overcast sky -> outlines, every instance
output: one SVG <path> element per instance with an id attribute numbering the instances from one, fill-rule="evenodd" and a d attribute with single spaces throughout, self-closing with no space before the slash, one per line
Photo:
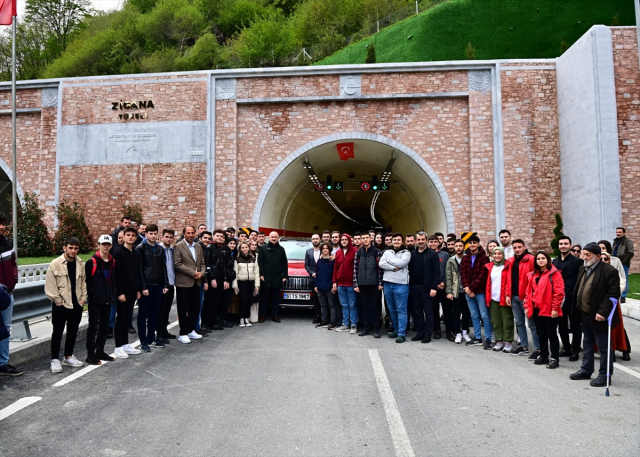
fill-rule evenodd
<path id="1" fill-rule="evenodd" d="M 115 9 L 120 9 L 124 0 L 92 0 L 91 2 L 96 10 L 103 10 L 105 11 Z M 25 3 L 26 5 L 26 0 L 18 0 L 18 7 L 19 15 L 24 11 Z"/>

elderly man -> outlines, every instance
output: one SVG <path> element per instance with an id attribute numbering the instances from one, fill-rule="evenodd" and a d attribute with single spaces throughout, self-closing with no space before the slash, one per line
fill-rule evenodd
<path id="1" fill-rule="evenodd" d="M 288 263 L 286 253 L 284 249 L 279 243 L 279 234 L 273 230 L 269 235 L 269 241 L 259 248 L 258 260 L 261 284 L 261 297 L 259 309 L 259 322 L 264 324 L 267 304 L 269 297 L 272 305 L 272 321 L 277 323 L 281 322 L 278 316 L 280 291 L 287 280 L 288 274 Z"/>
<path id="2" fill-rule="evenodd" d="M 582 256 L 584 264 L 580 269 L 574 293 L 575 300 L 574 312 L 579 313 L 582 319 L 583 341 L 583 358 L 580 370 L 570 375 L 572 380 L 590 379 L 594 370 L 594 347 L 596 343 L 601 353 L 598 377 L 590 382 L 591 386 L 598 387 L 606 386 L 607 363 L 610 362 L 609 373 L 613 373 L 613 357 L 608 355 L 610 350 L 607 332 L 607 320 L 613 308 L 613 303 L 611 299 L 617 300 L 620 295 L 620 282 L 617 270 L 604 262 L 600 262 L 601 254 L 601 247 L 597 244 L 592 242 L 583 247 Z M 618 315 L 614 313 L 612 323 L 613 328 L 619 323 Z"/>

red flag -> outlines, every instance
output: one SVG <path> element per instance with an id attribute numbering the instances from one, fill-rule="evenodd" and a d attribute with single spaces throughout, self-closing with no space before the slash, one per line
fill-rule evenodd
<path id="1" fill-rule="evenodd" d="M 16 4 L 17 0 L 0 0 L 0 25 L 12 25 L 13 16 L 17 16 L 17 6 Z"/>
<path id="2" fill-rule="evenodd" d="M 355 158 L 354 145 L 353 141 L 348 143 L 340 143 L 336 145 L 337 147 L 338 153 L 340 157 L 340 160 L 346 161 L 351 158 L 351 159 Z"/>

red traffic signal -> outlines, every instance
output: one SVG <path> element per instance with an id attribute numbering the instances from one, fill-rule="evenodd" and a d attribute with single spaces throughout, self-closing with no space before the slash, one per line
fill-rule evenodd
<path id="1" fill-rule="evenodd" d="M 364 181 L 366 182 L 361 182 L 361 184 L 360 186 L 362 191 L 368 191 L 371 189 L 371 185 L 370 182 L 368 182 Z"/>

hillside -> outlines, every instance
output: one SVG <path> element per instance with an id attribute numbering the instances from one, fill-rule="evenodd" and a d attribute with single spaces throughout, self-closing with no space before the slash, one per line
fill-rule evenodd
<path id="1" fill-rule="evenodd" d="M 397 62 L 462 60 L 466 58 L 485 59 L 552 58 L 559 56 L 594 24 L 613 25 L 635 25 L 634 2 L 629 0 L 451 0 L 432 9 L 389 27 L 372 36 L 335 53 L 316 64 L 325 65 L 364 63 L 367 53 L 366 44 L 375 43 L 377 63 Z M 470 42 L 475 51 L 464 53 Z"/>

